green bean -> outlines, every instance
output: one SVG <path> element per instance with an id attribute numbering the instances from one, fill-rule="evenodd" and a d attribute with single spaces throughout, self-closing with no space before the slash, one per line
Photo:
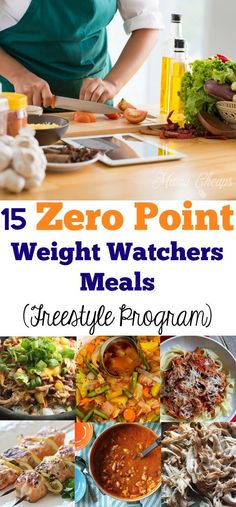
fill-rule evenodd
<path id="1" fill-rule="evenodd" d="M 86 415 L 84 415 L 82 420 L 83 422 L 87 422 L 93 415 L 94 411 L 94 409 L 90 410 Z"/>
<path id="2" fill-rule="evenodd" d="M 140 348 L 139 351 L 139 355 L 142 362 L 142 363 L 147 370 L 148 371 L 152 370 L 151 369 L 151 367 L 148 361 L 143 353 L 143 352 Z"/>
<path id="3" fill-rule="evenodd" d="M 88 370 L 96 376 L 98 376 L 99 372 L 98 370 L 87 361 L 85 361 L 85 364 Z"/>
<path id="4" fill-rule="evenodd" d="M 84 415 L 84 413 L 78 408 L 76 408 L 76 416 L 79 417 L 81 418 L 79 419 L 83 419 Z"/>
<path id="5" fill-rule="evenodd" d="M 154 416 L 151 420 L 152 423 L 156 423 L 160 421 L 160 416 L 156 415 L 157 416 Z"/>
<path id="6" fill-rule="evenodd" d="M 116 421 L 119 422 L 125 422 L 125 420 L 122 416 L 118 416 L 120 417 L 117 417 Z"/>
<path id="7" fill-rule="evenodd" d="M 87 395 L 88 398 L 90 398 L 98 396 L 108 391 L 109 390 L 109 386 L 104 386 L 95 390 L 90 391 Z"/>
<path id="8" fill-rule="evenodd" d="M 134 371 L 132 375 L 131 382 L 131 387 L 133 391 L 136 388 L 137 384 L 138 376 L 138 372 L 136 372 Z"/>
<path id="9" fill-rule="evenodd" d="M 133 397 L 133 395 L 129 389 L 125 388 L 124 387 L 123 392 L 129 399 Z"/>
<path id="10" fill-rule="evenodd" d="M 102 418 L 107 420 L 108 418 L 108 417 L 105 413 L 101 411 L 96 408 L 94 410 L 94 414 L 95 414 L 101 417 Z"/>

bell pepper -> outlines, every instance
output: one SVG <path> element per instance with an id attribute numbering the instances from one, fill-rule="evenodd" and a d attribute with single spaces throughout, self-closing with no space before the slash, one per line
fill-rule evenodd
<path id="1" fill-rule="evenodd" d="M 153 351 L 158 348 L 158 343 L 155 341 L 152 341 L 148 342 L 140 342 L 140 347 L 141 345 L 142 350 L 147 351 Z"/>
<path id="2" fill-rule="evenodd" d="M 154 385 L 151 389 L 151 393 L 153 397 L 157 397 L 159 393 L 160 389 L 160 383 L 159 385 L 158 383 Z"/>
<path id="3" fill-rule="evenodd" d="M 122 389 L 119 389 L 115 391 L 108 391 L 106 395 L 107 400 L 112 400 L 114 398 L 118 397 L 122 395 Z"/>
<path id="4" fill-rule="evenodd" d="M 126 396 L 119 396 L 115 398 L 114 397 L 112 401 L 114 402 L 112 403 L 116 403 L 121 405 L 125 407 L 127 403 L 128 399 Z"/>

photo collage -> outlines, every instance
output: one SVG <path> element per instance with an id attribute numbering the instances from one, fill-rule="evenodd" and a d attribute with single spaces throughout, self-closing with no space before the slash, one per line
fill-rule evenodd
<path id="1" fill-rule="evenodd" d="M 23 506 L 38 502 L 39 507 L 89 507 L 93 505 L 108 507 L 130 506 L 159 507 L 232 505 L 235 497 L 236 397 L 236 338 L 231 336 L 139 336 L 41 337 L 1 337 L 0 360 L 0 505 L 4 507 Z"/>

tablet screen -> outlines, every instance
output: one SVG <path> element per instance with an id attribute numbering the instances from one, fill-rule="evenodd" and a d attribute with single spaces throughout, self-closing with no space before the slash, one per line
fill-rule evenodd
<path id="1" fill-rule="evenodd" d="M 115 160 L 142 159 L 149 159 L 165 157 L 174 155 L 174 152 L 165 147 L 156 146 L 150 143 L 137 138 L 129 134 L 125 134 L 123 135 L 109 136 L 90 138 L 84 138 L 73 139 L 73 142 L 86 147 L 98 150 L 111 160 Z"/>

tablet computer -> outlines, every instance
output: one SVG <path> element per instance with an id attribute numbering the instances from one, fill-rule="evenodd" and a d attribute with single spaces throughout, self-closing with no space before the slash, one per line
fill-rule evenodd
<path id="1" fill-rule="evenodd" d="M 109 166 L 119 166 L 131 164 L 141 164 L 153 162 L 159 162 L 177 160 L 183 158 L 183 154 L 170 149 L 168 147 L 155 144 L 131 133 L 121 133 L 123 134 L 99 135 L 100 136 L 64 138 L 64 141 L 78 148 L 82 146 L 98 150 L 99 152 L 99 160 Z"/>

